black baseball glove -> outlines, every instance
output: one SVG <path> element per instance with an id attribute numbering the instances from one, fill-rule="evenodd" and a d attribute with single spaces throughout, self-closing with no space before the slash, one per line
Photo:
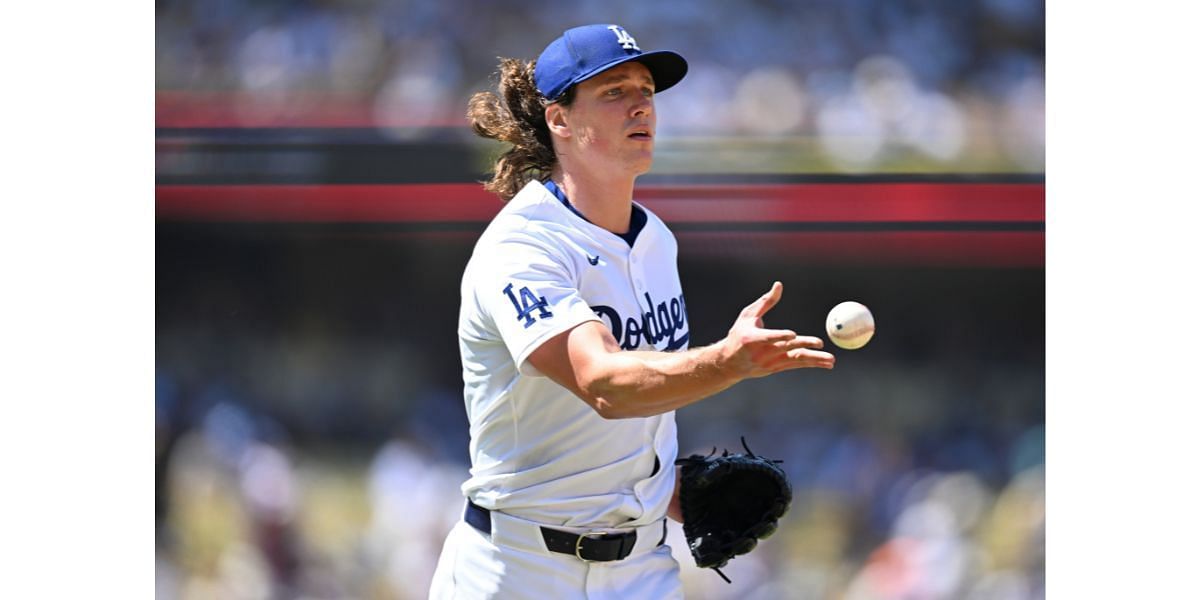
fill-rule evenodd
<path id="1" fill-rule="evenodd" d="M 677 460 L 675 464 L 681 466 L 680 503 L 684 519 L 683 528 L 697 566 L 714 569 L 724 580 L 730 581 L 719 569 L 735 556 L 745 554 L 755 548 L 759 539 L 765 539 L 777 529 L 778 521 L 789 508 L 792 498 L 792 492 L 785 473 L 778 465 L 781 461 L 763 458 L 750 451 L 743 436 L 742 442 L 747 454 L 730 454 L 727 450 L 715 457 L 716 449 L 708 456 L 694 455 Z"/>

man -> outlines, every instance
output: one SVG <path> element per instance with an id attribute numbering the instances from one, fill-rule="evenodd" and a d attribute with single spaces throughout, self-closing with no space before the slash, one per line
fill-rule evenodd
<path id="1" fill-rule="evenodd" d="M 675 410 L 726 389 L 741 380 L 796 368 L 833 368 L 834 356 L 822 351 L 821 339 L 763 327 L 762 317 L 782 298 L 780 282 L 742 311 L 725 338 L 712 345 L 690 350 L 686 306 L 675 263 L 677 248 L 673 235 L 656 215 L 632 200 L 635 178 L 651 168 L 657 120 L 653 96 L 683 79 L 688 63 L 674 51 L 642 52 L 633 36 L 617 25 L 591 25 L 570 29 L 544 49 L 535 64 L 509 59 L 501 61 L 499 94 L 481 93 L 472 98 L 469 115 L 477 133 L 513 145 L 497 162 L 489 189 L 508 202 L 479 239 L 463 276 L 459 330 L 472 456 L 471 478 L 462 486 L 468 502 L 464 517 L 447 538 L 430 594 L 434 598 L 681 598 L 678 566 L 664 542 L 666 515 L 681 521 L 677 492 Z"/>

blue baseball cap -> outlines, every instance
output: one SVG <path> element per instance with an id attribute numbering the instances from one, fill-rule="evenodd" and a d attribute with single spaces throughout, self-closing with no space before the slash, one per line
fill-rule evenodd
<path id="1" fill-rule="evenodd" d="M 578 83 L 625 62 L 636 61 L 646 66 L 654 79 L 656 92 L 664 91 L 679 82 L 686 74 L 688 67 L 686 60 L 680 55 L 671 51 L 642 52 L 634 38 L 620 26 L 607 24 L 593 24 L 569 29 L 546 47 L 537 60 L 534 75 L 535 83 L 539 92 L 551 101 L 558 100 L 567 89 Z"/>

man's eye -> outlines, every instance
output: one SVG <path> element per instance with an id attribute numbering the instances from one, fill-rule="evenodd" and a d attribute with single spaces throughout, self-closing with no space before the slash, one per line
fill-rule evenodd
<path id="1" fill-rule="evenodd" d="M 647 88 L 643 88 L 642 92 L 644 96 L 648 97 L 652 97 L 655 93 L 653 89 Z"/>
<path id="2" fill-rule="evenodd" d="M 611 96 L 616 96 L 621 94 L 621 89 L 619 88 L 614 88 L 607 91 L 607 94 Z"/>

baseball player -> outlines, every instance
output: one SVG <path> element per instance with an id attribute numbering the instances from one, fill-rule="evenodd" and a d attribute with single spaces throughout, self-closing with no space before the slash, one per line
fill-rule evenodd
<path id="1" fill-rule="evenodd" d="M 477 134 L 513 145 L 494 165 L 494 178 L 484 186 L 507 202 L 478 241 L 463 276 L 458 330 L 470 433 L 471 475 L 461 488 L 467 500 L 464 516 L 447 537 L 430 592 L 430 598 L 682 598 L 678 566 L 664 542 L 667 514 L 681 521 L 677 487 L 675 410 L 726 389 L 741 380 L 796 368 L 833 368 L 834 356 L 821 350 L 821 339 L 763 327 L 763 316 L 782 298 L 780 282 L 740 312 L 724 340 L 689 351 L 688 313 L 676 266 L 677 243 L 664 222 L 632 199 L 635 179 L 651 168 L 657 121 L 654 96 L 681 81 L 688 68 L 683 56 L 669 51 L 643 52 L 634 37 L 619 25 L 598 24 L 569 29 L 545 48 L 535 63 L 502 59 L 498 94 L 480 93 L 471 98 L 469 116 Z"/>

